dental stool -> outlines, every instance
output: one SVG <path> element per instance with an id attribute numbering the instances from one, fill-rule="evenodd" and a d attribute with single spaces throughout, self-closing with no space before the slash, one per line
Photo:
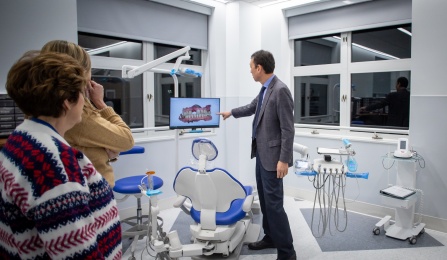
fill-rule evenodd
<path id="1" fill-rule="evenodd" d="M 148 215 L 142 215 L 141 199 L 142 195 L 140 187 L 144 185 L 149 186 L 146 178 L 151 178 L 153 187 L 149 188 L 156 190 L 163 186 L 163 180 L 156 176 L 152 176 L 144 174 L 142 175 L 136 175 L 122 178 L 116 181 L 113 190 L 115 193 L 124 194 L 124 197 L 120 198 L 115 198 L 117 202 L 125 201 L 128 197 L 133 196 L 137 199 L 137 209 L 136 216 L 129 217 L 121 220 L 121 222 L 131 226 L 130 228 L 122 232 L 123 239 L 129 237 L 133 238 L 131 249 L 132 255 L 130 259 L 135 259 L 133 253 L 134 255 L 135 246 L 137 241 L 147 235 L 149 227 L 148 224 Z M 139 146 L 135 146 L 131 149 L 120 153 L 120 155 L 137 154 L 143 154 L 145 151 L 144 147 Z"/>

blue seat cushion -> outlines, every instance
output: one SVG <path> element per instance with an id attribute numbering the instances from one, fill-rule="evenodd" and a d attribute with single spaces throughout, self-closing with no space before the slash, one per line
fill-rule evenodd
<path id="1" fill-rule="evenodd" d="M 230 209 L 225 212 L 217 212 L 216 215 L 216 225 L 228 225 L 233 224 L 245 217 L 246 213 L 242 209 L 242 208 L 245 198 L 244 199 L 240 199 L 234 200 L 231 204 Z M 194 220 L 195 222 L 200 223 L 200 211 L 195 210 L 192 206 L 191 211 L 191 216 Z M 247 195 L 251 195 L 253 190 L 254 189 L 250 186 L 244 186 Z"/>
<path id="2" fill-rule="evenodd" d="M 139 184 L 140 186 L 142 179 L 147 175 L 136 175 L 138 176 L 133 176 L 122 178 L 116 181 L 113 190 L 115 192 L 125 194 L 137 194 L 141 192 L 141 191 L 138 186 Z M 154 190 L 160 188 L 163 184 L 163 180 L 160 178 L 156 176 L 151 176 L 149 177 L 153 178 Z M 146 186 L 147 184 L 146 179 L 145 177 Z"/>
<path id="3" fill-rule="evenodd" d="M 135 154 L 141 154 L 145 152 L 145 148 L 141 146 L 135 146 L 133 147 L 129 150 L 121 152 L 120 151 L 120 155 Z"/>

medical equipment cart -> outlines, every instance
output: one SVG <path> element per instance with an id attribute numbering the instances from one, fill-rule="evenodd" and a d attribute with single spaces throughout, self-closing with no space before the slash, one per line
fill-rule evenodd
<path id="1" fill-rule="evenodd" d="M 409 240 L 410 244 L 415 244 L 417 241 L 417 236 L 425 232 L 425 223 L 414 223 L 415 205 L 418 200 L 418 193 L 420 193 L 422 198 L 422 191 L 415 189 L 417 168 L 418 166 L 418 159 L 413 158 L 398 158 L 391 155 L 387 155 L 383 157 L 383 164 L 388 163 L 392 165 L 387 169 L 389 171 L 395 164 L 396 168 L 396 181 L 395 186 L 405 188 L 405 189 L 417 191 L 416 193 L 407 197 L 402 199 L 391 196 L 380 194 L 383 205 L 384 204 L 395 208 L 395 224 L 390 224 L 391 216 L 388 215 L 381 219 L 374 227 L 373 232 L 376 236 L 380 234 L 380 229 L 383 225 L 386 235 L 386 236 L 396 238 L 402 240 Z"/>

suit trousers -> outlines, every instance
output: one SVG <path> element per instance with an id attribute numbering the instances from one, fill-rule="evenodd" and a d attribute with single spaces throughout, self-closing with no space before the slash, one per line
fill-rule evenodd
<path id="1" fill-rule="evenodd" d="M 261 211 L 263 215 L 262 224 L 265 235 L 263 239 L 267 242 L 272 242 L 277 249 L 278 259 L 286 259 L 296 253 L 293 246 L 293 239 L 287 215 L 284 209 L 284 200 L 283 179 L 277 177 L 276 171 L 268 171 L 263 168 L 257 153 L 256 154 L 256 177 L 257 187 L 260 203 Z"/>

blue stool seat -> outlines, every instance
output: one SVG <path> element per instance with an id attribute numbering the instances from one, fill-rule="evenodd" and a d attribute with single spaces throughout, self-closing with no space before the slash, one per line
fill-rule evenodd
<path id="1" fill-rule="evenodd" d="M 116 181 L 113 190 L 115 192 L 123 194 L 137 194 L 141 192 L 141 191 L 138 186 L 139 185 L 141 184 L 141 180 L 147 175 L 135 175 L 137 176 L 133 176 L 122 178 Z M 151 176 L 153 179 L 154 190 L 159 189 L 163 184 L 163 180 L 160 178 L 156 176 Z"/>
<path id="2" fill-rule="evenodd" d="M 112 191 L 125 195 L 121 198 L 116 198 L 116 202 L 121 202 L 127 199 L 128 197 L 133 196 L 137 199 L 137 203 L 136 216 L 132 216 L 125 218 L 121 218 L 121 222 L 130 226 L 131 228 L 123 229 L 122 238 L 129 238 L 133 239 L 131 246 L 130 247 L 132 256 L 128 259 L 136 259 L 134 255 L 137 242 L 146 236 L 150 227 L 150 216 L 142 214 L 142 207 L 141 198 L 144 196 L 139 187 L 142 183 L 142 179 L 147 186 L 147 175 L 145 174 L 140 175 L 125 177 L 115 181 L 115 185 Z M 145 148 L 141 146 L 134 146 L 133 148 L 127 151 L 120 152 L 121 155 L 144 154 Z M 163 180 L 157 176 L 149 175 L 149 176 L 153 181 L 153 189 L 156 190 L 163 186 Z"/>
<path id="3" fill-rule="evenodd" d="M 129 150 L 121 152 L 120 151 L 120 155 L 135 154 L 141 154 L 145 152 L 145 148 L 141 146 L 135 146 Z"/>

